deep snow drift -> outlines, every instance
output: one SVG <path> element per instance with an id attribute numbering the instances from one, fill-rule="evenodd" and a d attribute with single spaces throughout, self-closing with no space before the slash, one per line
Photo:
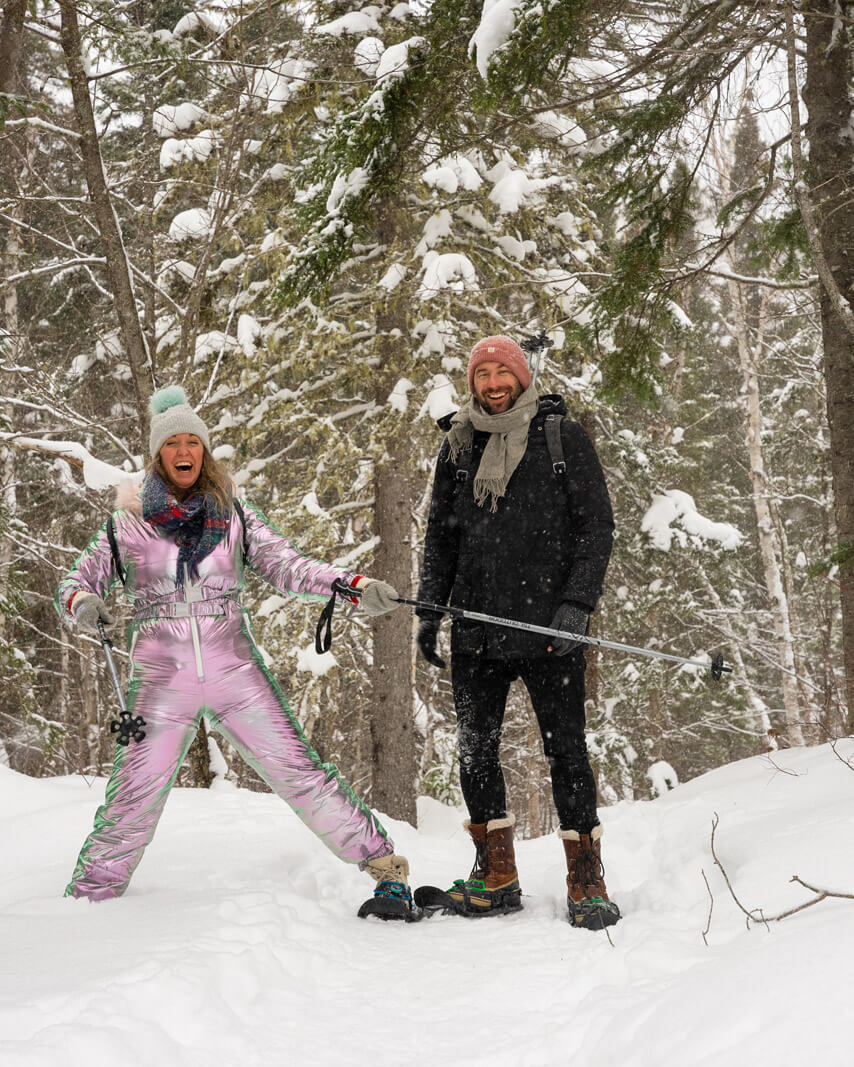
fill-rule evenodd
<path id="1" fill-rule="evenodd" d="M 105 786 L 78 778 L 31 780 L 0 767 L 0 1059 L 4 1067 L 251 1064 L 332 1065 L 572 1065 L 576 1067 L 741 1067 L 848 1066 L 852 1061 L 851 959 L 854 942 L 854 900 L 827 900 L 786 920 L 748 929 L 709 853 L 712 817 L 719 813 L 716 850 L 743 904 L 772 915 L 811 897 L 790 878 L 854 894 L 854 768 L 854 741 L 836 746 L 783 752 L 730 765 L 675 789 L 662 799 L 602 809 L 608 887 L 626 915 L 610 936 L 571 929 L 564 920 L 562 848 L 554 836 L 518 844 L 525 911 L 478 921 L 445 916 L 409 925 L 357 920 L 354 910 L 372 888 L 365 876 L 335 860 L 277 798 L 228 788 L 173 791 L 158 832 L 123 900 L 94 905 L 60 897 Z M 409 855 L 416 880 L 444 885 L 468 872 L 472 853 L 456 812 L 424 799 L 419 830 L 391 823 L 398 849 Z"/>

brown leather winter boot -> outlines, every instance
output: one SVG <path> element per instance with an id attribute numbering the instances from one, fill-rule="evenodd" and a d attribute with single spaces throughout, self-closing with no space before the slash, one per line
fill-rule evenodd
<path id="1" fill-rule="evenodd" d="M 515 859 L 513 836 L 514 816 L 510 815 L 478 824 L 467 821 L 463 824 L 471 836 L 476 848 L 475 863 L 469 878 L 456 880 L 448 892 L 458 908 L 468 915 L 498 914 L 522 908 L 521 895 Z"/>
<path id="2" fill-rule="evenodd" d="M 574 925 L 587 929 L 598 929 L 615 924 L 621 918 L 619 907 L 609 899 L 604 880 L 604 870 L 601 859 L 602 826 L 595 826 L 589 834 L 582 834 L 574 830 L 559 830 L 558 835 L 563 841 L 567 863 L 567 904 L 570 922 Z"/>

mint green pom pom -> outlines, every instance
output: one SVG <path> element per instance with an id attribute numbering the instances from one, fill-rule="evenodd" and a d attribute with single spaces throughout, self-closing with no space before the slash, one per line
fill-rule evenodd
<path id="1" fill-rule="evenodd" d="M 187 397 L 183 388 L 177 385 L 173 385 L 160 389 L 151 396 L 149 406 L 151 416 L 158 415 L 175 406 L 188 404 Z"/>

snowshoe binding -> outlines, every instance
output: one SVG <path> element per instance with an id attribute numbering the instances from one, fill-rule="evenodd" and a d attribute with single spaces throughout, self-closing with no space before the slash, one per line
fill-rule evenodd
<path id="1" fill-rule="evenodd" d="M 381 920 L 402 921 L 411 922 L 419 920 L 423 916 L 414 905 L 409 886 L 403 882 L 387 879 L 378 882 L 371 897 L 361 905 L 357 913 L 359 918 L 367 918 L 372 916 Z"/>
<path id="2" fill-rule="evenodd" d="M 425 915 L 450 914 L 468 917 L 477 917 L 490 914 L 503 914 L 522 909 L 521 892 L 517 881 L 496 890 L 487 889 L 482 880 L 471 878 L 467 880 L 459 879 L 446 891 L 434 886 L 423 886 L 416 889 L 414 896 L 415 904 Z"/>
<path id="3" fill-rule="evenodd" d="M 617 923 L 622 918 L 618 907 L 614 902 L 598 897 L 586 897 L 577 903 L 568 894 L 567 903 L 570 923 L 574 926 L 585 929 L 599 930 Z"/>

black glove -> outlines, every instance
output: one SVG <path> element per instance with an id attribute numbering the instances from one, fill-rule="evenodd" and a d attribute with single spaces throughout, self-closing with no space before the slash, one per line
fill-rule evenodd
<path id="1" fill-rule="evenodd" d="M 441 618 L 420 618 L 418 628 L 416 640 L 421 653 L 430 664 L 439 668 L 446 668 L 446 662 L 436 653 L 436 647 L 439 627 Z"/>
<path id="2" fill-rule="evenodd" d="M 568 601 L 561 603 L 550 624 L 550 628 L 586 636 L 588 631 L 590 614 L 587 608 L 575 602 Z M 578 647 L 582 643 L 568 638 L 552 638 L 549 650 L 559 656 L 565 655 Z"/>

